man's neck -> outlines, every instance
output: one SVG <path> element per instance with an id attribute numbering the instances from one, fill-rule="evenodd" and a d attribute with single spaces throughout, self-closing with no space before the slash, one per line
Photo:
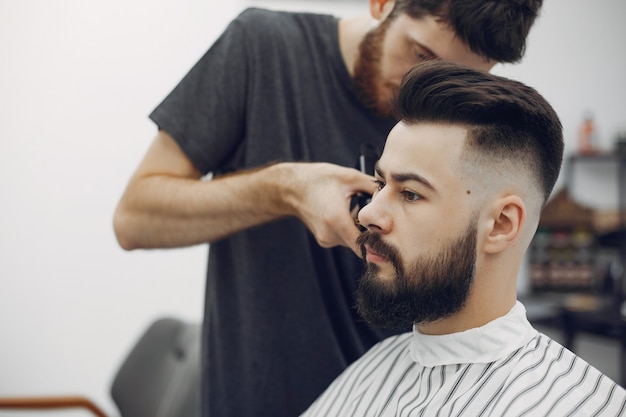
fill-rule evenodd
<path id="1" fill-rule="evenodd" d="M 517 299 L 515 290 L 512 291 L 504 290 L 495 292 L 487 291 L 481 291 L 482 297 L 470 296 L 465 305 L 459 312 L 448 318 L 428 323 L 418 324 L 418 329 L 422 334 L 435 335 L 440 335 L 456 333 L 483 326 L 492 321 L 507 314 L 515 304 Z M 478 290 L 473 294 L 478 294 Z"/>

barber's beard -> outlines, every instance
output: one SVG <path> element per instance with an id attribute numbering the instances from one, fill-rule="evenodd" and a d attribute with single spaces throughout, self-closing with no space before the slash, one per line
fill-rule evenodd
<path id="1" fill-rule="evenodd" d="M 372 110 L 380 116 L 385 117 L 391 116 L 393 108 L 393 95 L 384 96 L 383 83 L 381 72 L 382 47 L 386 32 L 392 20 L 388 18 L 377 27 L 366 34 L 359 47 L 359 55 L 355 64 L 353 79 L 357 94 L 364 105 Z"/>
<path id="2" fill-rule="evenodd" d="M 476 225 L 474 221 L 463 235 L 453 241 L 438 253 L 420 257 L 412 261 L 405 271 L 399 251 L 394 247 L 384 242 L 380 234 L 366 231 L 356 241 L 361 247 L 364 254 L 364 244 L 371 247 L 373 251 L 388 258 L 395 271 L 395 277 L 378 277 L 379 268 L 376 264 L 368 263 L 364 275 L 360 281 L 357 293 L 357 311 L 370 324 L 375 327 L 396 330 L 408 330 L 414 324 L 433 322 L 453 315 L 462 309 L 470 293 L 473 284 L 476 258 Z"/>

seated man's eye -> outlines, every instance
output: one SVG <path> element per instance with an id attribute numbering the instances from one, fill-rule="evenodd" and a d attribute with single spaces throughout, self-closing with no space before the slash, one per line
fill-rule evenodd
<path id="1" fill-rule="evenodd" d="M 410 191 L 406 191 L 406 190 L 402 192 L 403 195 L 405 200 L 408 202 L 413 202 L 421 200 L 423 198 L 418 194 Z"/>

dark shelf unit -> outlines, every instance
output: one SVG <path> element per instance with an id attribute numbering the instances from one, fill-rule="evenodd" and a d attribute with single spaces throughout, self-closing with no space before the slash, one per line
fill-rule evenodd
<path id="1" fill-rule="evenodd" d="M 576 347 L 576 337 L 579 332 L 587 332 L 620 340 L 621 345 L 620 360 L 620 384 L 626 387 L 626 315 L 624 309 L 624 284 L 626 280 L 626 221 L 624 213 L 626 206 L 626 153 L 594 153 L 570 155 L 565 161 L 564 172 L 566 183 L 564 188 L 545 208 L 539 228 L 529 250 L 532 296 L 536 299 L 548 299 L 555 303 L 554 316 L 550 320 L 562 326 L 565 346 L 574 352 Z M 618 216 L 617 227 L 609 233 L 599 233 L 594 229 L 591 209 L 576 204 L 570 197 L 570 190 L 574 189 L 574 170 L 581 164 L 617 164 L 617 206 Z M 611 251 L 613 260 L 610 264 L 600 262 L 599 258 L 606 251 Z"/>

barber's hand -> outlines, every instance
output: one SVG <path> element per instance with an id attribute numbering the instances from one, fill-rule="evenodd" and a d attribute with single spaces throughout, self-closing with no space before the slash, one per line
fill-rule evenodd
<path id="1" fill-rule="evenodd" d="M 355 213 L 351 213 L 350 206 L 352 196 L 360 192 L 372 194 L 376 188 L 373 177 L 362 173 L 357 170 L 328 163 L 295 163 L 287 164 L 293 173 L 289 180 L 290 200 L 296 215 L 308 228 L 322 247 L 345 246 L 353 250 L 357 256 L 361 256 L 361 252 L 355 243 L 356 238 L 361 233 L 355 222 Z"/>

